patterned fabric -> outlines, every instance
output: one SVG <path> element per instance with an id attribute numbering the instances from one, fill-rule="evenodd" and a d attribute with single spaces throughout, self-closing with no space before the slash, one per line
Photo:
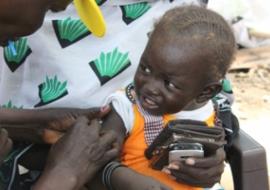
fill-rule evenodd
<path id="1" fill-rule="evenodd" d="M 113 0 L 109 1 L 103 0 L 96 0 L 100 7 L 106 21 L 107 27 L 106 35 L 102 38 L 98 38 L 92 35 L 83 24 L 79 18 L 72 3 L 65 11 L 57 13 L 48 12 L 41 28 L 35 33 L 29 36 L 21 38 L 15 42 L 15 47 L 18 55 L 13 55 L 9 48 L 4 48 L 0 47 L 0 105 L 5 107 L 14 108 L 37 108 L 41 109 L 47 107 L 68 107 L 87 108 L 101 105 L 105 98 L 110 94 L 118 89 L 127 85 L 134 74 L 147 41 L 148 40 L 147 33 L 151 31 L 153 27 L 153 23 L 166 11 L 171 8 L 185 4 L 200 4 L 199 0 L 182 0 L 166 1 L 144 0 L 145 1 L 131 0 L 127 1 Z M 16 182 L 24 184 L 24 182 L 19 174 L 17 169 L 13 170 L 13 161 L 5 171 L 14 171 L 12 176 L 16 176 Z M 1 169 L 5 176 L 9 176 L 9 174 Z M 26 181 L 32 181 L 28 177 Z M 15 187 L 12 189 L 21 189 Z M 114 5 L 109 3 L 114 2 Z"/>
<path id="2" fill-rule="evenodd" d="M 41 28 L 35 33 L 29 36 L 22 38 L 15 42 L 15 47 L 18 55 L 13 55 L 9 48 L 4 48 L 0 47 L 0 105 L 5 105 L 11 102 L 15 105 L 23 108 L 64 107 L 78 107 L 83 108 L 96 106 L 100 106 L 103 100 L 111 93 L 118 89 L 127 85 L 134 74 L 145 46 L 148 39 L 147 35 L 153 28 L 153 23 L 157 21 L 163 14 L 168 9 L 185 4 L 200 4 L 199 0 L 176 0 L 172 1 L 140 0 L 113 0 L 109 1 L 101 0 L 97 0 L 106 21 L 107 28 L 106 35 L 102 38 L 98 38 L 92 35 L 79 18 L 72 3 L 64 12 L 54 13 L 48 12 Z"/>
<path id="3" fill-rule="evenodd" d="M 162 116 L 155 116 L 150 114 L 145 110 L 143 108 L 137 100 L 137 105 L 140 112 L 144 118 L 145 123 L 144 124 L 145 139 L 148 146 L 150 145 L 162 130 L 164 125 L 163 118 Z"/>

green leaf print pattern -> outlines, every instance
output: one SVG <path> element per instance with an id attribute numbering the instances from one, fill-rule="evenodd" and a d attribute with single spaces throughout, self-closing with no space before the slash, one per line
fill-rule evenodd
<path id="1" fill-rule="evenodd" d="M 123 6 L 121 6 L 122 13 L 123 15 L 123 19 L 126 24 L 129 24 L 141 16 L 148 11 L 151 7 L 149 3 L 145 2 L 141 2 L 141 3 L 132 4 Z"/>
<path id="2" fill-rule="evenodd" d="M 105 54 L 104 52 L 101 53 L 99 58 L 89 63 L 92 68 L 97 75 L 100 80 L 101 84 L 103 84 L 120 73 L 126 68 L 130 65 L 130 61 L 128 57 L 128 52 L 124 53 L 119 52 L 117 48 L 116 48 L 111 52 L 109 52 Z"/>
<path id="3" fill-rule="evenodd" d="M 96 3 L 99 5 L 103 4 L 106 0 L 96 0 Z"/>
<path id="4" fill-rule="evenodd" d="M 11 50 L 9 47 L 5 47 L 4 50 L 4 57 L 7 64 L 11 71 L 14 72 L 25 60 L 28 55 L 32 52 L 27 43 L 27 38 L 20 38 L 20 39 L 14 42 L 15 50 L 16 48 L 17 55 L 13 55 Z"/>
<path id="5" fill-rule="evenodd" d="M 41 101 L 41 102 L 34 106 L 36 107 L 40 106 L 45 105 L 52 102 L 57 100 L 62 97 L 68 94 L 67 87 L 67 81 L 61 82 L 58 80 L 57 76 L 54 76 L 54 78 L 49 78 L 47 75 L 46 77 L 46 81 L 40 85 L 39 86 L 39 94 Z"/>
<path id="6" fill-rule="evenodd" d="M 78 41 L 91 33 L 89 31 L 87 28 L 82 22 L 80 19 L 71 19 L 70 17 L 64 20 L 54 20 L 53 22 L 53 26 L 57 36 L 58 40 L 59 41 L 61 46 L 64 48 Z"/>

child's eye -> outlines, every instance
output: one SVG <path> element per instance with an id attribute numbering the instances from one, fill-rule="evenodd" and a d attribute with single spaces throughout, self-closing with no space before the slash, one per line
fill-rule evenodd
<path id="1" fill-rule="evenodd" d="M 141 65 L 141 69 L 146 73 L 151 73 L 151 71 L 147 66 L 143 65 Z"/>
<path id="2" fill-rule="evenodd" d="M 146 73 L 150 73 L 151 72 L 150 69 L 146 67 L 145 70 Z"/>
<path id="3" fill-rule="evenodd" d="M 178 88 L 171 82 L 166 80 L 165 83 L 166 86 L 170 88 Z"/>

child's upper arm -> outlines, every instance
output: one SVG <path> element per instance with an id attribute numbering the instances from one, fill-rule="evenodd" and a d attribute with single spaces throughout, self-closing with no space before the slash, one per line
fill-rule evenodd
<path id="1" fill-rule="evenodd" d="M 126 135 L 126 128 L 123 121 L 119 115 L 118 114 L 113 107 L 114 106 L 110 106 L 112 107 L 112 111 L 103 119 L 103 125 L 102 123 L 103 131 L 109 130 L 113 130 L 116 133 L 118 141 L 121 140 L 120 142 L 122 142 L 124 139 Z"/>
<path id="2" fill-rule="evenodd" d="M 106 117 L 103 124 L 104 130 L 106 130 L 110 129 L 116 132 L 117 137 L 123 140 L 125 138 L 126 134 L 130 132 L 133 126 L 134 118 L 133 105 L 126 96 L 124 92 L 122 91 L 117 91 L 109 96 L 105 101 L 104 105 L 106 105 L 110 104 L 112 108 L 112 110 Z"/>

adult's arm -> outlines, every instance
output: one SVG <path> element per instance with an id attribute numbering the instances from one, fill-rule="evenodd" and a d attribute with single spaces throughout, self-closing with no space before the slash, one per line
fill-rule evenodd
<path id="1" fill-rule="evenodd" d="M 78 117 L 84 115 L 90 118 L 101 117 L 110 111 L 109 106 L 101 108 L 82 109 L 68 108 L 54 108 L 34 110 L 32 109 L 10 109 L 0 108 L 0 127 L 5 128 L 9 133 L 10 138 L 21 141 L 27 141 L 41 143 L 47 143 L 52 144 L 56 142 L 63 134 L 63 133 L 73 125 Z"/>
<path id="2" fill-rule="evenodd" d="M 110 160 L 116 157 L 118 153 L 118 151 L 113 145 L 116 140 L 115 134 L 110 132 L 102 133 L 100 124 L 98 120 L 90 120 L 85 117 L 80 117 L 69 131 L 58 141 L 51 148 L 45 169 L 42 175 L 38 181 L 34 186 L 33 190 L 52 190 L 56 189 L 71 190 L 75 190 L 79 189 L 96 174 L 99 169 Z"/>

